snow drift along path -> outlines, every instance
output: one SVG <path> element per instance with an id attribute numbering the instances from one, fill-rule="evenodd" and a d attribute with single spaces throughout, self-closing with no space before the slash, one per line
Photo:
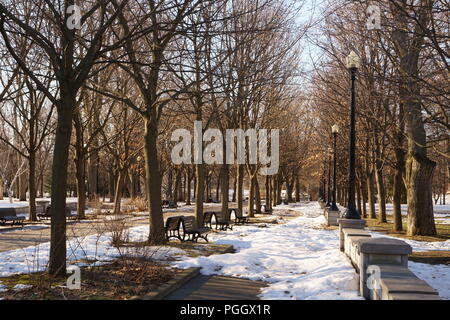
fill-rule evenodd
<path id="1" fill-rule="evenodd" d="M 260 298 L 266 299 L 362 299 L 358 295 L 358 286 L 356 272 L 345 255 L 339 251 L 338 236 L 338 231 L 322 230 L 317 228 L 326 222 L 320 207 L 315 203 L 292 206 L 284 206 L 288 209 L 301 211 L 304 215 L 283 225 L 267 228 L 263 228 L 256 226 L 237 226 L 234 231 L 229 231 L 215 235 L 211 235 L 211 239 L 220 244 L 232 244 L 238 252 L 234 254 L 217 255 L 208 257 L 188 258 L 182 261 L 175 262 L 174 265 L 181 268 L 196 267 L 202 266 L 202 273 L 206 275 L 221 275 L 238 277 L 269 282 L 269 286 L 262 291 Z"/>

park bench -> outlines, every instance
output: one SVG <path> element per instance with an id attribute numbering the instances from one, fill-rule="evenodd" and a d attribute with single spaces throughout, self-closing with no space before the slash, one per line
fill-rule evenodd
<path id="1" fill-rule="evenodd" d="M 269 206 L 265 204 L 263 205 L 262 206 L 262 214 L 272 215 L 270 214 L 274 213 L 271 211 L 273 210 L 267 207 Z"/>
<path id="2" fill-rule="evenodd" d="M 231 213 L 234 212 L 235 216 L 235 224 L 243 224 L 248 223 L 249 219 L 249 217 L 245 216 L 243 216 L 242 210 L 238 208 L 232 208 L 234 209 L 229 209 L 230 215 L 231 218 Z"/>
<path id="3" fill-rule="evenodd" d="M 207 238 L 208 234 L 211 230 L 210 228 L 204 227 L 197 227 L 196 224 L 195 217 L 193 216 L 183 216 L 181 219 L 182 224 L 183 228 L 183 241 L 187 241 L 198 242 L 199 238 L 203 239 L 207 242 L 209 242 Z M 186 240 L 186 236 L 187 234 L 188 238 Z"/>
<path id="4" fill-rule="evenodd" d="M 215 217 L 216 213 L 214 212 L 205 212 L 204 215 L 203 222 L 203 226 L 206 227 L 210 227 L 208 228 L 212 229 L 212 218 Z"/>
<path id="5" fill-rule="evenodd" d="M 23 228 L 25 218 L 20 216 L 17 216 L 16 210 L 13 208 L 0 208 L 0 225 L 1 225 L 5 226 L 7 222 L 10 222 L 12 226 L 17 225 L 21 225 Z"/>
<path id="6" fill-rule="evenodd" d="M 41 220 L 47 220 L 51 219 L 51 205 L 47 206 L 46 211 L 44 214 L 39 214 L 37 215 L 40 221 Z M 71 208 L 69 207 L 67 207 L 65 208 L 66 212 L 66 219 L 69 220 L 75 220 L 77 217 L 77 215 L 71 213 Z"/>
<path id="7" fill-rule="evenodd" d="M 169 217 L 166 221 L 165 230 L 167 242 L 171 238 L 175 238 L 181 240 L 179 241 L 183 241 L 183 240 L 180 233 L 180 228 L 182 220 L 182 216 L 177 216 L 173 217 Z"/>
<path id="8" fill-rule="evenodd" d="M 164 200 L 162 203 L 162 208 L 167 209 L 174 209 L 178 208 L 178 206 L 176 202 L 172 200 Z"/>
<path id="9" fill-rule="evenodd" d="M 49 205 L 50 201 L 46 200 L 37 200 L 36 203 L 37 206 L 43 209 L 41 211 L 44 215 L 46 212 L 47 206 Z"/>
<path id="10" fill-rule="evenodd" d="M 232 230 L 231 219 L 231 214 L 229 209 L 228 211 L 225 215 L 225 216 L 221 213 L 223 212 L 217 212 L 215 213 L 216 219 L 216 230 L 219 229 L 222 231 L 225 231 L 229 229 Z"/>
<path id="11" fill-rule="evenodd" d="M 265 205 L 261 205 L 261 211 L 260 213 L 264 215 L 271 215 L 273 213 L 272 210 L 267 208 L 267 205 L 263 204 Z M 254 214 L 258 214 L 257 210 L 255 209 L 253 210 Z"/>

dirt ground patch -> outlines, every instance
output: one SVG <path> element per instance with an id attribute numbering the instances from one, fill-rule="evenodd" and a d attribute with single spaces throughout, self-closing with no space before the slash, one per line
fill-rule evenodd
<path id="1" fill-rule="evenodd" d="M 0 278 L 0 283 L 10 289 L 6 292 L 0 293 L 0 297 L 6 300 L 126 300 L 134 296 L 143 295 L 152 290 L 171 280 L 181 270 L 175 269 L 169 269 L 164 265 L 154 262 L 135 259 L 120 259 L 110 264 L 96 267 L 84 268 L 81 269 L 81 290 L 69 290 L 66 286 L 67 278 L 55 278 L 50 276 L 45 273 L 38 273 L 12 276 L 7 278 Z M 12 289 L 17 285 L 22 285 L 23 289 L 19 290 Z"/>

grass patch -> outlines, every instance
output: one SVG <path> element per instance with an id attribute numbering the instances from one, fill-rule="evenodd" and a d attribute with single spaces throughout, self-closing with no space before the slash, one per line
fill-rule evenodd
<path id="1" fill-rule="evenodd" d="M 450 265 L 450 251 L 429 251 L 425 252 L 413 252 L 413 254 L 409 256 L 409 260 L 414 262 L 431 264 L 438 265 Z"/>
<path id="2" fill-rule="evenodd" d="M 406 234 L 407 226 L 406 221 L 407 220 L 403 219 L 403 231 L 399 232 L 393 231 L 393 227 L 394 225 L 392 220 L 388 218 L 388 223 L 379 223 L 378 220 L 372 219 L 366 219 L 368 227 L 373 231 L 381 232 L 388 235 L 406 239 L 420 241 L 433 242 L 437 242 L 446 241 L 450 239 L 450 224 L 436 224 L 437 232 L 437 236 L 409 236 Z"/>

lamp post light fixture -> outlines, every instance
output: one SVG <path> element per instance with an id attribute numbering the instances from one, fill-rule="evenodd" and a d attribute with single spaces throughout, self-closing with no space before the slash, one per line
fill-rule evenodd
<path id="1" fill-rule="evenodd" d="M 356 53 L 352 51 L 346 60 L 346 65 L 350 72 L 351 76 L 351 100 L 350 117 L 349 148 L 349 158 L 348 181 L 348 200 L 347 207 L 345 215 L 345 219 L 362 219 L 355 205 L 355 181 L 356 175 L 355 164 L 356 160 L 355 156 L 356 150 L 356 134 L 355 130 L 356 126 L 356 90 L 355 86 L 356 74 L 360 66 L 360 59 Z"/>
<path id="2" fill-rule="evenodd" d="M 333 185 L 332 198 L 332 202 L 331 206 L 329 210 L 334 211 L 339 211 L 339 210 L 336 203 L 336 194 L 337 190 L 336 185 L 336 179 L 337 159 L 337 136 L 339 133 L 340 129 L 338 125 L 333 125 L 332 127 L 333 141 Z"/>

